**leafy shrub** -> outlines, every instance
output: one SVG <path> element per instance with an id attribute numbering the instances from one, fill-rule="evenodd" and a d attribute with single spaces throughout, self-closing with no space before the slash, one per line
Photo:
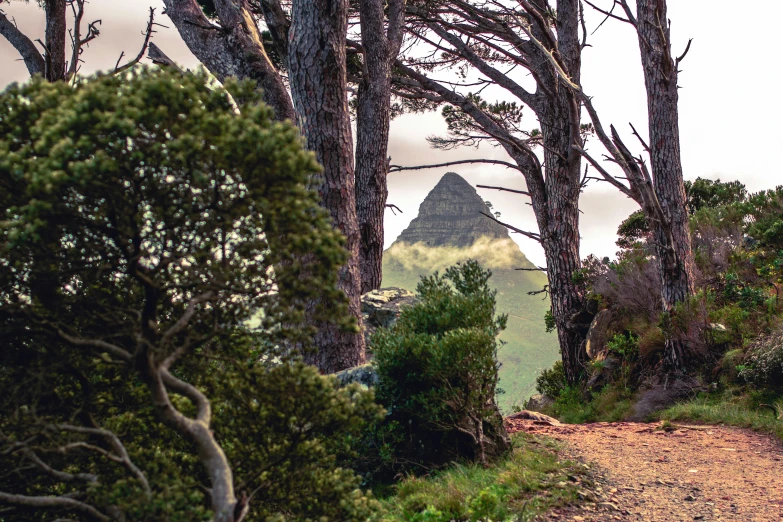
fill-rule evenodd
<path id="1" fill-rule="evenodd" d="M 635 358 L 639 350 L 639 338 L 634 334 L 629 333 L 625 334 L 616 334 L 607 344 L 609 351 L 614 353 L 624 359 Z"/>
<path id="2" fill-rule="evenodd" d="M 739 373 L 739 377 L 755 387 L 783 391 L 783 327 L 779 327 L 776 331 L 769 335 L 763 336 L 756 341 L 749 349 L 746 357 L 745 364 Z"/>
<path id="3" fill-rule="evenodd" d="M 497 336 L 506 324 L 506 316 L 495 316 L 495 291 L 490 290 L 488 283 L 490 273 L 473 260 L 447 269 L 442 277 L 438 274 L 422 279 L 417 288 L 417 303 L 403 310 L 396 324 L 391 329 L 379 329 L 372 338 L 378 375 L 377 398 L 389 413 L 382 426 L 376 427 L 376 434 L 384 434 L 386 451 L 399 463 L 402 459 L 424 464 L 442 464 L 459 457 L 484 462 L 490 457 L 505 454 L 510 447 L 495 400 L 498 379 Z"/>
<path id="4" fill-rule="evenodd" d="M 536 388 L 538 392 L 553 399 L 557 399 L 562 393 L 566 386 L 565 374 L 562 361 L 556 361 L 551 368 L 543 370 L 540 375 L 536 378 Z"/>
<path id="5" fill-rule="evenodd" d="M 773 190 L 764 191 L 751 195 L 741 207 L 746 213 L 749 224 L 747 228 L 748 234 L 760 242 L 763 247 L 771 248 L 776 251 L 783 248 L 783 185 Z"/>

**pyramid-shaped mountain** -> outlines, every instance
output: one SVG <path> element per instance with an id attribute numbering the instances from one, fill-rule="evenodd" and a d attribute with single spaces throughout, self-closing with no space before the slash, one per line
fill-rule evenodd
<path id="1" fill-rule="evenodd" d="M 498 398 L 501 407 L 507 410 L 516 404 L 521 405 L 534 391 L 535 379 L 542 369 L 550 367 L 559 356 L 556 335 L 545 333 L 544 316 L 550 306 L 549 301 L 538 296 L 529 296 L 528 292 L 542 289 L 546 283 L 546 276 L 540 272 L 515 270 L 534 267 L 510 237 L 506 228 L 481 213 L 490 214 L 490 210 L 472 186 L 458 174 L 451 172 L 445 174 L 420 205 L 419 214 L 384 253 L 383 268 L 383 286 L 394 286 L 414 291 L 421 277 L 468 259 L 474 259 L 492 271 L 491 285 L 497 289 L 497 312 L 508 314 L 508 327 L 500 336 L 507 343 L 499 350 L 501 387 L 507 392 Z"/>
<path id="2" fill-rule="evenodd" d="M 480 213 L 490 214 L 490 210 L 476 191 L 464 178 L 453 172 L 445 174 L 421 204 L 418 215 L 400 235 L 396 241 L 411 244 L 422 242 L 429 246 L 440 246 L 447 245 L 464 247 L 472 244 L 479 238 L 503 239 L 509 237 L 508 230 Z"/>

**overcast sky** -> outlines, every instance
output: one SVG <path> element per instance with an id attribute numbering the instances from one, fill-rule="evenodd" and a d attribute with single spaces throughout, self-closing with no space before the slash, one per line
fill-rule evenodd
<path id="1" fill-rule="evenodd" d="M 783 73 L 779 65 L 783 44 L 779 35 L 783 11 L 782 0 L 754 0 L 741 6 L 727 0 L 668 0 L 674 50 L 679 55 L 690 37 L 694 39 L 692 49 L 682 64 L 680 108 L 681 145 L 686 180 L 701 177 L 743 181 L 751 192 L 783 184 L 783 172 L 775 159 L 781 149 L 783 109 L 778 97 L 783 89 Z M 646 128 L 646 103 L 637 43 L 632 28 L 618 22 L 608 22 L 588 40 L 591 45 L 583 56 L 583 86 L 594 102 L 604 124 L 614 123 L 628 137 L 628 121 L 641 130 Z M 190 68 L 198 64 L 162 12 L 161 0 L 90 0 L 84 21 L 101 19 L 101 34 L 84 53 L 83 74 L 113 67 L 121 52 L 135 57 L 141 45 L 149 7 L 157 7 L 158 21 L 171 27 L 159 28 L 154 41 L 171 57 Z M 403 214 L 386 216 L 386 241 L 387 247 L 417 214 L 419 204 L 447 170 L 458 172 L 472 184 L 489 184 L 524 189 L 524 181 L 519 172 L 488 165 L 462 165 L 449 168 L 394 173 L 389 176 L 389 201 L 403 210 Z M 501 150 L 487 147 L 444 152 L 430 149 L 425 137 L 445 133 L 440 114 L 406 115 L 392 122 L 390 150 L 393 165 L 431 164 L 470 158 L 505 158 Z M 583 255 L 614 256 L 616 227 L 637 205 L 603 183 L 589 186 L 580 199 Z M 532 211 L 523 197 L 482 189 L 479 193 L 503 214 L 501 219 L 523 229 L 536 230 Z M 0 1 L 2 9 L 28 36 L 43 38 L 43 14 L 34 3 Z M 27 79 L 27 71 L 14 49 L 0 36 L 0 87 Z M 534 263 L 543 264 L 543 253 L 536 243 L 514 235 L 525 253 Z M 589 12 L 587 20 L 590 32 L 599 24 L 601 17 Z M 610 5 L 609 0 L 599 0 L 599 5 Z M 593 151 L 601 150 L 593 143 Z"/>

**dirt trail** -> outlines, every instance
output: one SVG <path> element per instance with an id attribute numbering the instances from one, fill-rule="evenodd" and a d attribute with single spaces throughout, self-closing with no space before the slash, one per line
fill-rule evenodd
<path id="1" fill-rule="evenodd" d="M 712 521 L 783 521 L 783 446 L 770 437 L 746 430 L 712 426 L 681 427 L 672 431 L 661 431 L 658 424 L 618 423 L 600 423 L 585 425 L 551 425 L 529 420 L 507 420 L 510 431 L 522 431 L 548 436 L 565 443 L 566 456 L 590 464 L 593 484 L 585 484 L 591 501 L 579 507 L 562 509 L 548 515 L 548 521 L 604 521 L 617 520 L 662 522 L 695 520 Z"/>

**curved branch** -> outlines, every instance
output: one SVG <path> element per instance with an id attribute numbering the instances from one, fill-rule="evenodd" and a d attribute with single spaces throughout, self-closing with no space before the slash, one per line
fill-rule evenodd
<path id="1" fill-rule="evenodd" d="M 168 343 L 172 337 L 181 331 L 186 327 L 196 311 L 196 306 L 201 303 L 210 299 L 214 296 L 214 292 L 210 290 L 190 300 L 186 309 L 182 316 L 164 333 L 160 341 L 159 346 L 164 348 Z M 184 349 L 180 348 L 166 358 L 161 366 L 167 370 L 176 360 L 183 353 Z"/>
<path id="2" fill-rule="evenodd" d="M 127 63 L 121 66 L 118 65 L 124 54 L 123 52 L 119 58 L 113 72 L 115 74 L 120 73 L 132 67 L 141 61 L 149 46 L 152 35 L 155 32 L 153 28 L 155 25 L 159 25 L 154 22 L 154 16 L 155 8 L 150 7 L 149 18 L 145 32 L 145 37 L 140 51 L 136 57 Z"/>
<path id="3" fill-rule="evenodd" d="M 60 337 L 67 342 L 75 346 L 82 346 L 94 348 L 105 351 L 118 358 L 129 363 L 131 361 L 132 357 L 130 353 L 116 345 L 99 339 L 85 339 L 76 337 L 68 334 L 59 328 L 54 329 Z"/>
<path id="4" fill-rule="evenodd" d="M 109 522 L 111 519 L 92 506 L 83 502 L 64 496 L 33 496 L 19 495 L 0 492 L 0 503 L 18 506 L 29 507 L 40 509 L 66 509 L 78 511 L 96 520 L 103 522 Z"/>
<path id="5" fill-rule="evenodd" d="M 113 454 L 101 448 L 84 443 L 75 443 L 76 447 L 80 447 L 101 453 L 111 460 L 122 464 L 128 469 L 141 484 L 144 491 L 147 496 L 151 496 L 151 489 L 148 481 L 145 475 L 132 461 L 125 447 L 117 435 L 112 431 L 97 427 L 91 428 L 67 424 L 54 425 L 58 430 L 104 437 L 108 442 L 115 453 Z"/>
<path id="6" fill-rule="evenodd" d="M 0 33 L 19 53 L 24 61 L 30 75 L 41 74 L 45 74 L 46 66 L 44 58 L 37 49 L 34 42 L 17 28 L 15 24 L 8 19 L 4 13 L 0 10 Z"/>
<path id="7" fill-rule="evenodd" d="M 33 462 L 36 466 L 49 475 L 61 481 L 67 482 L 82 481 L 91 483 L 95 483 L 99 480 L 96 475 L 89 473 L 71 473 L 58 470 L 52 467 L 41 459 L 35 452 L 28 448 L 24 448 L 21 452 L 26 458 Z"/>

